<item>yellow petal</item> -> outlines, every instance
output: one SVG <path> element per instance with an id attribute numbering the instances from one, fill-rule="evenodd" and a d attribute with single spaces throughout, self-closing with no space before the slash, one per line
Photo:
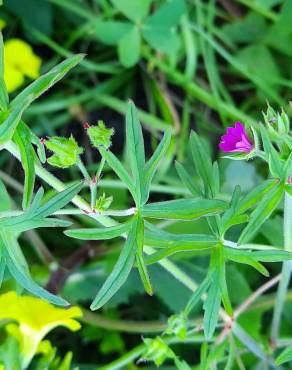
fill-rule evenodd
<path id="1" fill-rule="evenodd" d="M 5 68 L 12 66 L 17 69 L 21 72 L 26 76 L 35 79 L 39 76 L 39 74 L 41 63 L 41 58 L 34 54 L 32 48 L 29 44 L 24 41 L 19 39 L 13 38 L 5 42 L 4 47 L 4 64 Z"/>
<path id="2" fill-rule="evenodd" d="M 9 65 L 5 65 L 4 76 L 4 78 L 7 90 L 9 93 L 14 91 L 18 89 L 24 82 L 24 77 L 23 73 L 16 68 L 12 67 Z"/>

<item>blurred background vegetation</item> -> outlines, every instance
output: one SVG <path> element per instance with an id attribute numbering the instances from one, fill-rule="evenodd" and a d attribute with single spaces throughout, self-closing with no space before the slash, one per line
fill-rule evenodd
<path id="1" fill-rule="evenodd" d="M 0 12 L 1 25 L 5 43 L 6 81 L 12 96 L 22 87 L 66 57 L 76 53 L 85 53 L 87 58 L 55 87 L 30 107 L 25 114 L 25 121 L 40 138 L 55 135 L 68 136 L 72 133 L 81 146 L 86 148 L 84 158 L 89 171 L 97 169 L 99 156 L 91 150 L 83 128 L 84 122 L 95 123 L 100 119 L 115 130 L 112 150 L 127 162 L 124 149 L 124 118 L 127 100 L 133 99 L 138 108 L 146 139 L 146 148 L 149 154 L 155 148 L 166 128 L 171 128 L 173 135 L 172 143 L 152 188 L 152 199 L 161 200 L 186 195 L 173 166 L 174 158 L 189 164 L 188 139 L 190 130 L 194 129 L 206 138 L 214 157 L 218 156 L 218 138 L 236 119 L 244 123 L 261 119 L 261 111 L 266 109 L 267 101 L 278 109 L 282 107 L 289 111 L 292 81 L 292 1 L 272 0 L 152 0 L 5 0 Z M 54 292 L 60 292 L 70 302 L 85 308 L 82 330 L 73 334 L 60 329 L 52 334 L 52 341 L 63 355 L 69 350 L 74 351 L 74 362 L 84 369 L 96 368 L 111 369 L 116 367 L 102 367 L 141 343 L 141 334 L 146 336 L 163 330 L 167 317 L 183 308 L 189 296 L 189 291 L 160 267 L 152 267 L 150 271 L 156 293 L 154 297 L 147 297 L 135 273 L 100 313 L 91 313 L 86 310 L 116 260 L 120 246 L 119 241 L 85 243 L 66 238 L 59 229 L 49 232 L 28 232 L 22 241 L 34 277 Z M 226 194 L 239 182 L 244 192 L 256 186 L 266 174 L 266 169 L 257 167 L 257 161 L 246 163 L 219 160 L 225 176 L 222 180 Z M 247 267 L 235 267 L 230 265 L 229 286 L 233 303 L 239 303 L 259 285 L 262 278 Z M 274 292 L 264 298 L 259 306 L 253 306 L 239 319 L 242 325 L 256 340 L 265 334 L 265 312 L 274 305 Z M 6 154 L 0 153 L 0 177 L 7 186 L 16 204 L 20 204 L 23 176 L 20 166 Z M 101 193 L 114 196 L 113 207 L 119 209 L 130 206 L 128 196 L 123 186 L 108 170 L 98 185 Z M 277 246 L 282 245 L 281 212 L 266 222 L 256 240 Z M 198 282 L 205 274 L 207 263 L 205 258 L 193 259 L 189 252 L 173 259 Z M 176 351 L 191 364 L 198 363 L 199 345 L 177 345 Z M 205 231 L 207 226 L 204 221 L 165 225 L 172 231 Z M 77 170 L 60 171 L 50 167 L 50 171 L 65 181 L 78 178 Z M 291 302 L 285 306 L 284 324 L 287 331 L 291 330 Z M 90 226 L 87 218 L 79 217 L 75 222 Z M 3 291 L 13 287 L 12 281 L 6 281 Z M 271 266 L 275 273 L 281 266 Z M 247 355 L 246 364 L 253 360 Z"/>

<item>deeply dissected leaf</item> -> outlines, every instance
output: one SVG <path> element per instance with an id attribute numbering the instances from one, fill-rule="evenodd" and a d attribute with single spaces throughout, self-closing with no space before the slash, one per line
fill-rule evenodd
<path id="1" fill-rule="evenodd" d="M 150 185 L 159 164 L 159 163 L 165 154 L 170 144 L 171 138 L 171 131 L 166 131 L 162 139 L 151 157 L 149 160 L 145 165 L 143 172 L 142 196 L 142 197 L 141 201 L 143 205 L 148 200 L 149 194 Z"/>
<path id="2" fill-rule="evenodd" d="M 160 202 L 145 205 L 142 210 L 143 217 L 157 218 L 164 219 L 174 219 L 189 220 L 220 213 L 225 210 L 229 206 L 224 201 L 218 200 L 213 200 L 197 198 L 192 198 L 188 199 L 183 199 Z"/>
<path id="3" fill-rule="evenodd" d="M 181 163 L 177 162 L 175 164 L 176 169 L 181 180 L 185 186 L 191 193 L 192 195 L 197 196 L 202 194 L 201 189 L 199 188 L 191 177 L 186 169 Z"/>
<path id="4" fill-rule="evenodd" d="M 207 276 L 198 287 L 189 300 L 184 310 L 184 313 L 188 316 L 196 305 L 197 305 L 201 298 L 208 288 L 211 282 L 210 276 L 208 274 Z"/>
<path id="5" fill-rule="evenodd" d="M 74 238 L 76 238 L 82 240 L 105 240 L 114 238 L 122 235 L 125 233 L 129 232 L 132 226 L 132 221 L 106 228 L 94 228 L 80 229 L 76 229 L 68 230 L 64 232 L 67 236 Z"/>
<path id="6" fill-rule="evenodd" d="M 102 148 L 99 149 L 99 150 L 104 159 L 107 161 L 110 166 L 122 181 L 123 182 L 125 183 L 134 199 L 135 199 L 136 203 L 139 203 L 139 197 L 136 191 L 136 189 L 130 176 L 123 165 L 119 160 L 113 153 Z"/>
<path id="7" fill-rule="evenodd" d="M 14 109 L 19 106 L 22 102 L 28 100 L 28 104 L 30 104 L 41 95 L 44 93 L 56 83 L 60 80 L 73 68 L 84 58 L 84 54 L 77 54 L 68 58 L 54 67 L 47 73 L 41 76 L 22 91 L 10 104 L 10 108 Z"/>
<path id="8" fill-rule="evenodd" d="M 275 362 L 278 367 L 284 363 L 289 362 L 292 360 L 292 345 L 290 345 L 283 350 L 278 357 L 277 357 Z"/>
<path id="9" fill-rule="evenodd" d="M 14 134 L 14 140 L 18 147 L 21 155 L 21 163 L 24 170 L 25 176 L 23 199 L 22 205 L 24 209 L 28 207 L 30 203 L 33 192 L 35 180 L 35 154 L 34 149 L 31 143 L 31 139 L 30 130 L 21 122 L 18 126 Z"/>
<path id="10" fill-rule="evenodd" d="M 126 280 L 131 270 L 134 263 L 137 249 L 137 243 L 136 239 L 137 235 L 138 219 L 137 221 L 137 217 L 133 222 L 131 230 L 129 232 L 128 237 L 123 248 L 119 257 L 111 273 L 99 291 L 97 295 L 91 305 L 91 310 L 96 310 L 102 307 L 118 290 L 122 286 Z"/>
<path id="11" fill-rule="evenodd" d="M 204 325 L 204 331 L 206 339 L 209 340 L 212 338 L 218 322 L 220 305 L 221 303 L 221 299 L 220 280 L 218 271 L 216 270 L 212 273 L 210 286 L 207 293 L 207 297 L 204 303 L 203 310 L 204 308 L 204 317 L 203 321 Z"/>
<path id="12" fill-rule="evenodd" d="M 135 186 L 136 192 L 138 199 L 138 205 L 140 205 L 141 199 L 141 179 L 145 163 L 144 142 L 141 126 L 138 117 L 136 108 L 133 102 L 129 101 L 128 106 L 126 117 L 126 133 L 127 143 L 126 141 L 127 149 L 127 155 L 130 162 L 132 175 L 135 180 Z"/>
<path id="13" fill-rule="evenodd" d="M 149 275 L 147 269 L 146 263 L 145 262 L 143 253 L 144 241 L 144 220 L 139 217 L 139 219 L 137 229 L 137 235 L 136 237 L 137 247 L 136 262 L 140 277 L 144 287 L 146 291 L 149 295 L 153 295 L 153 290 Z"/>
<path id="14" fill-rule="evenodd" d="M 249 222 L 242 232 L 238 240 L 238 243 L 241 244 L 251 239 L 259 229 L 265 221 L 270 216 L 277 206 L 282 198 L 283 192 L 283 186 L 278 185 L 265 195 L 259 203 L 256 209 L 252 213 L 250 217 Z"/>

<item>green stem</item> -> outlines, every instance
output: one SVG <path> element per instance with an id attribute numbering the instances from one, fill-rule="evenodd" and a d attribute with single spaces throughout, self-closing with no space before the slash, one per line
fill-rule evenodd
<path id="1" fill-rule="evenodd" d="M 283 262 L 281 278 L 278 288 L 276 301 L 277 303 L 274 309 L 272 324 L 271 337 L 272 342 L 276 345 L 279 333 L 281 317 L 282 313 L 291 276 L 291 260 Z M 284 240 L 284 250 L 292 252 L 292 196 L 285 192 L 284 211 L 284 220 L 283 224 Z"/>

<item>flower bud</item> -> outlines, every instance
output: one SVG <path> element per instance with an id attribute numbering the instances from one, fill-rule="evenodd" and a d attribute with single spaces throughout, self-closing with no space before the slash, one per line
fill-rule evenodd
<path id="1" fill-rule="evenodd" d="M 53 155 L 47 159 L 49 164 L 55 167 L 62 168 L 67 168 L 74 165 L 78 162 L 79 156 L 83 151 L 83 149 L 79 147 L 73 136 L 71 134 L 70 138 L 60 137 L 52 137 L 47 139 L 44 144 L 45 144 L 46 148 L 53 152 Z"/>
<path id="2" fill-rule="evenodd" d="M 158 366 L 159 366 L 164 363 L 165 360 L 169 358 L 174 358 L 175 356 L 173 352 L 163 340 L 161 337 L 157 337 L 153 339 L 148 338 L 144 339 L 143 340 L 146 346 L 146 350 L 139 361 L 152 361 Z"/>
<path id="3" fill-rule="evenodd" d="M 101 147 L 107 149 L 111 146 L 111 138 L 115 131 L 111 128 L 106 128 L 106 127 L 103 121 L 98 121 L 98 124 L 95 126 L 86 126 L 86 131 L 89 137 L 91 143 L 93 147 L 97 148 L 97 149 Z"/>
<path id="4" fill-rule="evenodd" d="M 108 197 L 107 198 L 104 192 L 103 195 L 99 197 L 96 201 L 95 207 L 94 208 L 96 211 L 101 212 L 106 211 L 110 206 L 113 200 L 113 198 L 112 196 Z"/>
<path id="5" fill-rule="evenodd" d="M 168 322 L 168 326 L 166 330 L 165 329 L 165 333 L 170 335 L 174 334 L 175 335 L 182 340 L 186 338 L 187 330 L 187 320 L 186 316 L 182 313 L 180 314 L 176 314 L 169 317 Z"/>

